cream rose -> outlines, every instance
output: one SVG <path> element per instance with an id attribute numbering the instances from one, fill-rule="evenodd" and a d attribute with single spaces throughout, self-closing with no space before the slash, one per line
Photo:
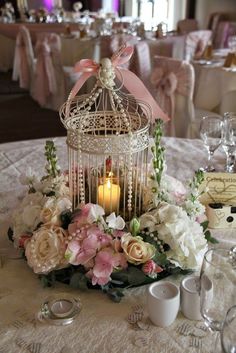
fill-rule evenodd
<path id="1" fill-rule="evenodd" d="M 124 234 L 121 239 L 121 246 L 124 252 L 128 262 L 138 265 L 144 263 L 149 260 L 155 255 L 155 251 L 156 251 L 155 247 L 149 243 L 145 242 L 144 242 L 142 238 L 138 236 L 134 237 L 129 234 Z"/>
<path id="2" fill-rule="evenodd" d="M 71 202 L 68 198 L 64 197 L 65 198 L 58 198 L 60 199 L 53 198 L 49 198 L 44 205 L 43 209 L 41 210 L 40 217 L 41 222 L 46 223 L 48 223 L 59 226 L 61 225 L 60 215 L 63 211 L 71 209 Z"/>
<path id="3" fill-rule="evenodd" d="M 54 269 L 66 267 L 68 263 L 64 256 L 66 247 L 66 242 L 68 235 L 67 231 L 59 227 L 53 226 L 48 228 L 43 226 L 33 233 L 33 235 L 26 245 L 26 249 L 25 253 L 27 260 L 29 266 L 33 269 L 35 273 L 48 273 Z"/>

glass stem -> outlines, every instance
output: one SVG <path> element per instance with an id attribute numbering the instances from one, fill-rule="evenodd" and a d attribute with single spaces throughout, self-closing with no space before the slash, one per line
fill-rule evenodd
<path id="1" fill-rule="evenodd" d="M 212 159 L 214 152 L 215 151 L 211 151 L 209 148 L 208 151 L 208 167 L 211 168 L 212 166 Z"/>
<path id="2" fill-rule="evenodd" d="M 229 172 L 233 172 L 234 170 L 235 157 L 234 154 L 229 153 L 227 154 L 226 163 L 226 171 Z"/>
<path id="3" fill-rule="evenodd" d="M 212 353 L 222 353 L 221 347 L 220 336 L 220 331 L 215 331 L 214 334 L 214 340 L 213 349 Z"/>

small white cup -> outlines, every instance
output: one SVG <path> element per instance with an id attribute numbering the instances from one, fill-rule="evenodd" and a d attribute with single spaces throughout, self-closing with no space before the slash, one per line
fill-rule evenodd
<path id="1" fill-rule="evenodd" d="M 180 300 L 180 292 L 178 287 L 174 284 L 170 282 L 166 281 L 159 281 L 161 282 L 156 282 L 150 285 L 147 291 L 147 307 L 149 316 L 152 322 L 156 325 L 161 327 L 165 327 L 171 325 L 175 320 L 179 310 Z"/>
<path id="2" fill-rule="evenodd" d="M 199 292 L 200 280 L 199 276 L 192 275 L 192 276 L 185 277 L 182 281 L 180 287 L 180 300 L 181 310 L 184 316 L 189 319 L 192 320 L 201 320 L 202 318 L 200 311 L 200 296 Z"/>

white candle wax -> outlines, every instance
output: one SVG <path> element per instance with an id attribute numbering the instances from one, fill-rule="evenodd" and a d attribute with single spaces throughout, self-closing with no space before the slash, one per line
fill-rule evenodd
<path id="1" fill-rule="evenodd" d="M 53 302 L 50 306 L 50 309 L 53 315 L 57 317 L 66 317 L 70 314 L 71 314 L 74 308 L 74 304 L 70 301 L 66 299 L 60 299 L 62 300 L 57 300 Z"/>
<path id="2" fill-rule="evenodd" d="M 156 298 L 161 299 L 169 299 L 175 297 L 177 293 L 176 290 L 176 288 L 174 288 L 168 283 L 163 283 L 153 287 L 152 293 Z"/>
<path id="3" fill-rule="evenodd" d="M 112 183 L 110 178 L 107 178 L 105 184 L 99 186 L 98 189 L 98 204 L 104 208 L 106 214 L 116 211 L 119 206 L 120 198 L 120 186 Z"/>

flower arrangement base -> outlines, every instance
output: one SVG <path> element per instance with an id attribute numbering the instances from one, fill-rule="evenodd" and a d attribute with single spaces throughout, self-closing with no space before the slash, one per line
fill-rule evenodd
<path id="1" fill-rule="evenodd" d="M 41 279 L 44 286 L 53 286 L 58 281 L 82 290 L 89 288 L 102 289 L 113 300 L 118 302 L 122 299 L 124 289 L 148 284 L 174 274 L 187 274 L 199 268 L 207 248 L 207 242 L 217 242 L 211 236 L 207 228 L 207 222 L 199 223 L 200 216 L 204 213 L 204 208 L 198 200 L 199 194 L 199 186 L 203 178 L 202 172 L 197 172 L 186 190 L 181 183 L 164 175 L 164 150 L 160 143 L 162 134 L 161 123 L 158 122 L 155 134 L 155 144 L 152 149 L 153 155 L 153 171 L 150 175 L 143 203 L 147 210 L 138 218 L 133 218 L 127 225 L 122 217 L 113 212 L 107 216 L 104 209 L 100 205 L 91 203 L 80 204 L 78 209 L 72 211 L 72 205 L 68 183 L 68 172 L 61 173 L 57 164 L 56 149 L 52 141 L 47 141 L 45 148 L 47 174 L 40 180 L 31 172 L 27 175 L 21 176 L 21 182 L 28 186 L 28 193 L 24 198 L 19 208 L 14 212 L 12 222 L 13 226 L 9 233 L 10 239 L 14 241 L 15 245 L 24 252 L 28 264 Z"/>

